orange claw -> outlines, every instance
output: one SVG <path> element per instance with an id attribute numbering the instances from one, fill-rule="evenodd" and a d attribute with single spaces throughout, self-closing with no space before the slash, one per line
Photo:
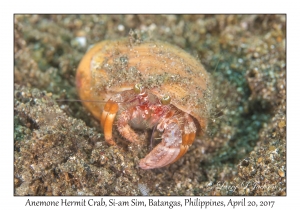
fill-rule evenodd
<path id="1" fill-rule="evenodd" d="M 182 143 L 180 147 L 180 151 L 178 155 L 171 163 L 174 163 L 175 162 L 185 154 L 190 146 L 194 141 L 196 133 L 192 132 L 194 133 L 186 134 L 184 134 L 182 138 Z"/>
<path id="2" fill-rule="evenodd" d="M 160 123 L 157 127 L 158 130 L 164 130 L 162 136 L 162 141 L 144 158 L 140 160 L 139 166 L 143 169 L 150 169 L 163 167 L 175 162 L 186 153 L 191 144 L 193 143 L 196 135 L 196 127 L 194 123 L 192 118 L 188 115 L 184 115 L 184 117 L 179 113 L 175 114 L 168 114 L 166 119 Z M 182 120 L 184 123 L 182 124 Z"/>
<path id="3" fill-rule="evenodd" d="M 119 108 L 118 104 L 114 102 L 111 100 L 109 100 L 105 105 L 102 113 L 101 120 L 101 125 L 104 131 L 104 134 L 105 140 L 108 144 L 112 145 L 116 145 L 115 141 L 112 138 L 112 127 L 114 119 Z"/>

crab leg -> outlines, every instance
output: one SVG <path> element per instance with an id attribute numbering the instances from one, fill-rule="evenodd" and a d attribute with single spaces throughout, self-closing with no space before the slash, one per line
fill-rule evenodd
<path id="1" fill-rule="evenodd" d="M 112 138 L 112 131 L 113 123 L 118 111 L 119 111 L 119 106 L 118 104 L 126 101 L 133 102 L 129 100 L 135 99 L 133 90 L 126 90 L 118 94 L 114 95 L 112 98 L 108 100 L 104 107 L 101 117 L 100 122 L 104 132 L 105 141 L 109 144 L 112 145 L 116 145 L 115 141 Z M 121 133 L 123 136 L 122 132 Z"/>
<path id="2" fill-rule="evenodd" d="M 101 125 L 104 131 L 104 134 L 105 140 L 108 144 L 112 145 L 116 145 L 115 141 L 112 138 L 112 127 L 114 119 L 117 113 L 119 108 L 118 104 L 114 102 L 110 99 L 105 105 L 102 113 L 101 120 Z"/>
<path id="3" fill-rule="evenodd" d="M 131 142 L 137 142 L 138 136 L 134 131 L 128 124 L 128 123 L 130 119 L 131 113 L 133 110 L 130 111 L 126 110 L 122 112 L 121 113 L 117 120 L 117 128 L 121 135 L 125 138 Z"/>

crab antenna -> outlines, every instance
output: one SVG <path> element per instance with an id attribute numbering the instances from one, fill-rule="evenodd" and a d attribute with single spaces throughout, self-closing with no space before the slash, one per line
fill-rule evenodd
<path id="1" fill-rule="evenodd" d="M 54 101 L 61 102 L 90 102 L 101 103 L 105 103 L 103 104 L 107 103 L 107 102 L 95 100 L 87 100 L 73 99 L 58 99 L 60 100 L 56 100 Z M 122 104 L 120 103 L 127 103 L 125 102 L 115 102 L 114 100 L 114 103 Z"/>

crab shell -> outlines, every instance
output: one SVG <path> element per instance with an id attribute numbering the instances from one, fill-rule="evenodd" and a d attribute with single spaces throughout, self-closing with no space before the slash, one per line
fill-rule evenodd
<path id="1" fill-rule="evenodd" d="M 206 128 L 207 117 L 209 112 L 209 101 L 210 97 L 209 82 L 209 76 L 200 62 L 182 49 L 161 41 L 147 41 L 136 44 L 131 43 L 129 39 L 121 39 L 119 40 L 108 40 L 95 44 L 85 55 L 82 59 L 77 70 L 76 81 L 79 96 L 85 106 L 90 110 L 94 117 L 100 120 L 104 104 L 102 103 L 91 103 L 88 101 L 107 101 L 115 94 L 127 90 L 131 90 L 135 84 L 140 83 L 153 94 L 160 98 L 166 95 L 171 96 L 171 104 L 184 112 L 189 114 L 195 119 L 198 128 L 196 133 L 201 134 Z"/>

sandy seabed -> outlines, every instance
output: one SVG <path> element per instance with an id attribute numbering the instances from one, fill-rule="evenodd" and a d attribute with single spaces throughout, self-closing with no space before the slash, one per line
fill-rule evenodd
<path id="1" fill-rule="evenodd" d="M 286 15 L 15 15 L 14 32 L 15 45 L 14 50 L 15 65 L 14 74 L 14 188 L 15 195 L 286 195 Z M 106 144 L 99 124 L 79 102 L 60 102 L 56 100 L 76 99 L 75 75 L 78 64 L 90 45 L 105 39 L 115 39 L 128 36 L 131 29 L 138 40 L 155 39 L 168 42 L 182 48 L 199 59 L 211 76 L 213 97 L 209 124 L 205 135 L 197 138 L 186 154 L 172 165 L 160 169 L 143 170 L 138 167 L 139 160 L 149 152 L 147 141 L 142 144 L 129 144 L 115 131 L 114 136 L 120 147 L 112 147 Z M 147 139 L 149 133 L 140 131 L 141 138 Z"/>

